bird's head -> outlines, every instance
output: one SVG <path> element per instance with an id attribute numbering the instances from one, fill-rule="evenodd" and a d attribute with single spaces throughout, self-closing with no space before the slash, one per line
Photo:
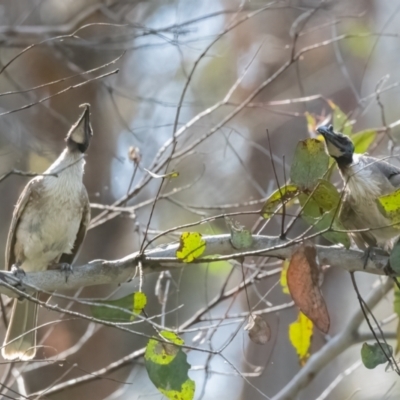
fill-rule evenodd
<path id="1" fill-rule="evenodd" d="M 331 157 L 335 158 L 338 163 L 349 164 L 353 161 L 354 148 L 354 144 L 349 137 L 340 133 L 336 133 L 333 129 L 332 125 L 328 126 L 321 126 L 316 129 L 321 134 L 322 134 L 325 140 L 326 148 L 328 153 Z"/>
<path id="2" fill-rule="evenodd" d="M 76 152 L 85 153 L 89 145 L 91 139 L 93 135 L 93 130 L 90 121 L 90 104 L 85 103 L 79 106 L 84 109 L 83 113 L 79 117 L 78 119 L 68 132 L 66 139 L 68 149 L 72 152 Z"/>

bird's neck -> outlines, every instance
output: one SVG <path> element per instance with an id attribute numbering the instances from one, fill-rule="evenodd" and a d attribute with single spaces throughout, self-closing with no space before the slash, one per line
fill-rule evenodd
<path id="1" fill-rule="evenodd" d="M 333 157 L 337 163 L 339 169 L 343 172 L 349 168 L 353 163 L 353 155 L 343 155 L 339 157 Z"/>
<path id="2" fill-rule="evenodd" d="M 74 176 L 78 178 L 82 179 L 83 175 L 85 162 L 83 153 L 71 151 L 67 147 L 53 163 L 45 172 L 45 174 L 55 174 L 61 176 Z"/>

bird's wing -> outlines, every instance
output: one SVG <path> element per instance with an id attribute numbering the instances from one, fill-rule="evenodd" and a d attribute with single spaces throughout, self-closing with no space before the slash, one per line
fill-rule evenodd
<path id="1" fill-rule="evenodd" d="M 382 161 L 369 157 L 369 159 L 374 161 L 373 165 L 384 175 L 395 188 L 399 188 L 400 186 L 400 168 L 399 168 L 384 161 Z"/>
<path id="2" fill-rule="evenodd" d="M 343 226 L 346 230 L 353 231 L 365 228 L 365 221 L 357 215 L 352 206 L 352 202 L 346 197 L 345 197 L 342 203 L 340 212 L 339 219 Z M 373 247 L 376 246 L 376 240 L 370 232 L 366 231 L 364 232 L 354 232 L 350 233 L 351 236 L 358 248 L 364 250 L 371 246 Z"/>
<path id="3" fill-rule="evenodd" d="M 59 263 L 65 263 L 72 264 L 78 253 L 84 240 L 90 221 L 90 204 L 86 189 L 84 187 L 82 191 L 82 196 L 83 208 L 81 221 L 79 229 L 75 240 L 74 245 L 70 254 L 63 253 L 60 259 Z"/>
<path id="4" fill-rule="evenodd" d="M 27 204 L 31 198 L 32 194 L 36 192 L 39 188 L 41 184 L 42 179 L 34 178 L 26 185 L 19 198 L 16 204 L 14 209 L 11 223 L 8 234 L 5 255 L 5 264 L 7 269 L 10 270 L 12 266 L 16 261 L 14 252 L 14 248 L 16 240 L 16 233 L 17 227 L 20 221 L 20 218 Z"/>

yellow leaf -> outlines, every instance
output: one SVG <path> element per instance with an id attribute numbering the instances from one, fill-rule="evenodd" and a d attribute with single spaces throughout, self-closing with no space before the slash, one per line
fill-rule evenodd
<path id="1" fill-rule="evenodd" d="M 299 188 L 295 185 L 289 184 L 278 189 L 269 196 L 262 208 L 261 215 L 266 219 L 270 218 L 278 207 L 287 202 L 291 199 L 297 196 L 299 192 Z"/>
<path id="2" fill-rule="evenodd" d="M 300 363 L 303 367 L 310 355 L 309 352 L 313 330 L 313 325 L 312 321 L 305 316 L 302 312 L 299 312 L 298 320 L 289 325 L 289 338 L 291 343 L 296 350 L 299 358 Z"/>
<path id="3" fill-rule="evenodd" d="M 314 116 L 308 112 L 305 112 L 305 116 L 306 118 L 308 131 L 310 134 L 314 134 L 316 130 L 317 126 L 317 124 L 316 120 Z M 322 140 L 320 141 L 323 141 L 323 137 Z"/>
<path id="4" fill-rule="evenodd" d="M 202 235 L 197 232 L 184 232 L 180 238 L 180 245 L 176 252 L 176 257 L 184 262 L 189 263 L 202 255 L 205 250 L 206 242 L 202 239 Z"/>
<path id="5" fill-rule="evenodd" d="M 133 309 L 135 313 L 139 314 L 145 307 L 147 303 L 147 299 L 146 295 L 142 292 L 136 292 L 133 297 Z"/>
<path id="6" fill-rule="evenodd" d="M 188 375 L 191 366 L 187 361 L 187 354 L 182 350 L 183 340 L 173 332 L 165 331 L 161 331 L 160 334 L 167 341 L 160 341 L 155 338 L 149 339 L 144 356 L 145 365 L 149 378 L 161 393 L 165 395 L 168 399 L 175 400 L 191 400 L 194 398 L 195 386 L 195 382 L 190 379 Z"/>
<path id="7" fill-rule="evenodd" d="M 383 214 L 390 219 L 392 223 L 398 224 L 400 221 L 400 189 L 386 195 L 378 197 L 378 204 L 380 207 Z M 399 228 L 399 225 L 394 226 Z"/>
<path id="8" fill-rule="evenodd" d="M 189 379 L 184 383 L 182 385 L 181 390 L 180 392 L 173 390 L 164 390 L 160 388 L 159 389 L 159 390 L 163 395 L 169 399 L 174 400 L 189 400 L 193 399 L 195 390 L 195 383 L 193 380 Z"/>
<path id="9" fill-rule="evenodd" d="M 168 341 L 162 341 L 154 339 L 150 339 L 146 348 L 145 359 L 152 361 L 157 364 L 162 365 L 170 364 L 174 359 L 179 350 L 179 346 L 184 344 L 184 341 L 178 336 L 174 333 L 169 331 L 161 331 L 160 335 Z"/>
<path id="10" fill-rule="evenodd" d="M 328 181 L 323 179 L 319 179 L 317 185 L 317 186 L 314 190 L 312 197 L 323 211 L 330 211 L 333 209 L 335 209 L 340 201 L 340 195 L 336 187 L 332 183 Z M 307 191 L 306 193 L 311 195 L 312 191 Z"/>
<path id="11" fill-rule="evenodd" d="M 286 294 L 290 294 L 289 289 L 287 283 L 287 270 L 289 266 L 291 260 L 285 259 L 282 264 L 282 269 L 280 279 L 280 283 L 282 288 L 282 292 Z"/>

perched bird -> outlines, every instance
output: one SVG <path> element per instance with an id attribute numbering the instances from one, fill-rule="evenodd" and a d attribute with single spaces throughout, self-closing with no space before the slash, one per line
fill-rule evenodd
<path id="1" fill-rule="evenodd" d="M 352 233 L 352 237 L 359 248 L 366 250 L 377 247 L 387 250 L 391 247 L 394 241 L 400 234 L 400 230 L 395 228 L 390 220 L 384 216 L 379 209 L 376 201 L 378 197 L 392 192 L 400 187 L 400 169 L 382 160 L 362 154 L 354 153 L 354 145 L 349 137 L 334 131 L 332 125 L 320 127 L 316 130 L 324 136 L 327 153 L 336 160 L 341 175 L 345 184 L 345 193 L 342 203 L 339 218 L 345 228 L 349 230 L 371 229 L 367 231 Z"/>
<path id="2" fill-rule="evenodd" d="M 21 269 L 25 272 L 41 271 L 60 267 L 69 269 L 83 242 L 90 219 L 90 205 L 86 189 L 82 182 L 84 170 L 84 155 L 89 145 L 93 133 L 90 121 L 90 104 L 82 104 L 84 110 L 75 124 L 71 128 L 66 137 L 66 147 L 54 163 L 45 171 L 44 175 L 36 177 L 29 181 L 19 198 L 14 210 L 6 247 L 6 267 L 17 272 Z M 25 299 L 15 299 L 13 304 L 11 317 L 2 349 L 2 356 L 8 360 L 28 360 L 33 358 L 36 352 L 37 304 Z"/>

